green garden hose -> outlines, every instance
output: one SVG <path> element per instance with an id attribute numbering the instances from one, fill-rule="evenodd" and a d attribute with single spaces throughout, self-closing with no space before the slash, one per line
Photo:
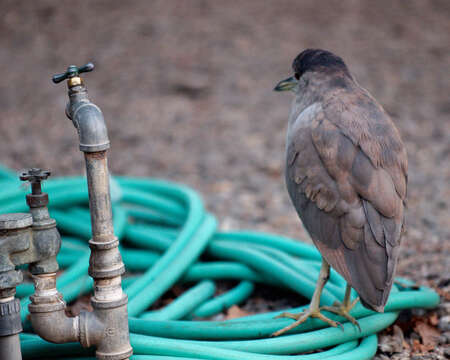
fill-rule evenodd
<path id="1" fill-rule="evenodd" d="M 272 338 L 270 334 L 290 324 L 290 319 L 274 319 L 281 311 L 253 315 L 225 321 L 193 321 L 189 319 L 210 317 L 246 300 L 251 294 L 256 283 L 287 289 L 311 299 L 320 268 L 321 255 L 313 246 L 277 235 L 248 231 L 220 232 L 214 216 L 206 212 L 198 194 L 187 187 L 159 180 L 116 177 L 111 182 L 115 233 L 121 241 L 121 255 L 129 273 L 123 280 L 123 287 L 129 298 L 129 311 L 130 340 L 134 350 L 133 360 L 162 359 L 302 359 L 359 360 L 372 358 L 377 348 L 377 333 L 392 324 L 396 319 L 400 310 L 414 307 L 433 308 L 439 303 L 439 296 L 429 288 L 412 288 L 406 280 L 393 289 L 384 314 L 378 314 L 357 304 L 350 313 L 359 320 L 361 331 L 348 322 L 343 323 L 344 330 L 328 327 L 318 319 L 309 319 L 283 336 Z M 49 192 L 51 217 L 55 218 L 63 237 L 61 250 L 57 258 L 60 265 L 65 271 L 58 277 L 57 286 L 67 303 L 92 290 L 93 281 L 87 274 L 89 252 L 87 241 L 91 235 L 87 188 L 85 179 L 81 177 L 51 179 L 44 184 L 44 191 Z M 51 344 L 34 335 L 27 320 L 29 297 L 33 292 L 33 285 L 25 283 L 17 286 L 17 296 L 21 298 L 22 314 L 25 332 L 21 334 L 23 359 L 47 358 L 94 359 L 93 349 L 83 349 L 79 343 Z M 28 211 L 24 199 L 26 191 L 19 183 L 13 171 L 0 166 L 0 213 Z M 342 298 L 345 290 L 345 280 L 333 269 L 321 299 L 323 304 L 329 305 Z M 183 294 L 161 309 L 149 311 L 150 306 L 177 282 L 189 288 Z M 236 286 L 215 297 L 216 280 L 236 280 Z M 303 306 L 288 311 L 297 312 L 304 310 Z M 330 313 L 331 319 L 346 320 Z"/>

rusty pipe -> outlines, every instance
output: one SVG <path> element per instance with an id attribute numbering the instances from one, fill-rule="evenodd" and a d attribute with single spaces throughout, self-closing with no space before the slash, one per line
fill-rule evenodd
<path id="1" fill-rule="evenodd" d="M 80 338 L 79 335 L 79 317 L 67 317 L 65 313 L 65 304 L 61 298 L 60 302 L 52 304 L 45 304 L 53 306 L 47 306 L 47 308 L 41 307 L 41 309 L 37 310 L 37 305 L 33 305 L 36 309 L 32 312 L 30 309 L 30 314 L 31 322 L 34 332 L 47 341 L 58 344 L 70 342 L 78 342 Z"/>
<path id="2" fill-rule="evenodd" d="M 50 342 L 56 343 L 79 342 L 85 347 L 89 347 L 93 345 L 101 345 L 105 342 L 102 335 L 108 330 L 108 325 L 100 311 L 86 312 L 81 312 L 79 316 L 71 317 L 66 316 L 66 304 L 61 295 L 56 288 L 56 273 L 44 274 L 34 275 L 33 278 L 35 289 L 35 293 L 30 297 L 31 303 L 29 306 L 31 323 L 35 332 L 44 339 Z"/>
<path id="3" fill-rule="evenodd" d="M 126 297 L 111 301 L 99 301 L 94 298 L 92 302 L 94 308 L 93 312 L 82 311 L 79 316 L 71 317 L 66 316 L 66 304 L 56 288 L 56 273 L 33 275 L 33 280 L 36 292 L 30 297 L 31 301 L 29 307 L 31 323 L 35 333 L 47 341 L 55 343 L 80 342 L 83 347 L 97 346 L 96 356 L 100 359 L 116 360 L 128 358 L 131 354 L 131 347 L 126 347 L 126 340 L 128 340 L 128 332 L 123 331 L 123 324 L 128 324 Z"/>
<path id="4" fill-rule="evenodd" d="M 84 153 L 86 168 L 92 229 L 92 239 L 88 240 L 91 251 L 88 274 L 94 279 L 94 294 L 90 301 L 94 309 L 93 313 L 82 313 L 79 318 L 80 340 L 83 346 L 96 345 L 96 355 L 98 359 L 119 360 L 126 359 L 133 353 L 129 340 L 127 305 L 128 300 L 126 294 L 122 291 L 121 276 L 125 271 L 124 265 L 118 248 L 119 242 L 114 233 L 109 183 L 109 175 L 107 163 L 107 150 L 110 145 L 105 122 L 100 109 L 88 99 L 87 90 L 82 79 L 77 74 L 83 70 L 72 66 L 66 73 L 68 80 L 68 88 L 69 102 L 66 108 L 66 114 L 72 121 L 78 132 L 80 150 Z M 88 69 L 93 70 L 93 65 Z"/>
<path id="5" fill-rule="evenodd" d="M 94 280 L 94 295 L 91 299 L 91 303 L 94 308 L 94 312 L 98 321 L 105 326 L 105 330 L 97 337 L 90 327 L 85 327 L 92 335 L 87 337 L 86 345 L 93 343 L 97 346 L 96 356 L 100 359 L 110 359 L 114 354 L 128 357 L 133 352 L 129 343 L 129 336 L 127 306 L 127 295 L 122 291 L 121 282 L 121 276 L 125 270 L 118 247 L 119 242 L 114 233 L 113 226 L 106 151 L 85 152 L 85 156 L 92 229 L 92 239 L 88 242 L 91 249 L 89 274 Z M 118 360 L 124 357 L 117 357 Z M 91 323 L 95 324 L 92 319 Z"/>
<path id="6" fill-rule="evenodd" d="M 34 274 L 33 279 L 35 286 L 35 292 L 29 306 L 33 328 L 43 338 L 52 342 L 61 342 L 78 341 L 85 347 L 96 346 L 96 358 L 106 360 L 126 360 L 133 354 L 129 339 L 127 304 L 128 299 L 121 286 L 121 276 L 125 270 L 118 247 L 119 241 L 114 234 L 106 152 L 109 146 L 106 124 L 99 108 L 89 101 L 84 81 L 77 74 L 83 70 L 71 65 L 66 73 L 56 76 L 57 83 L 61 79 L 68 78 L 69 102 L 66 108 L 66 114 L 76 127 L 79 137 L 79 146 L 85 157 L 92 230 L 92 238 L 88 242 L 91 250 L 88 273 L 94 280 L 94 295 L 90 298 L 94 312 L 81 312 L 79 316 L 72 318 L 67 317 L 65 313 L 66 304 L 56 289 L 56 273 L 52 272 Z"/>
<path id="7" fill-rule="evenodd" d="M 61 295 L 56 288 L 56 273 L 50 273 L 48 274 L 41 274 L 32 276 L 35 288 L 35 292 L 30 298 L 31 302 L 29 305 L 30 317 L 33 329 L 38 335 L 49 342 L 60 343 L 79 341 L 79 318 L 75 317 L 71 318 L 67 317 L 65 313 L 66 305 Z"/>
<path id="8" fill-rule="evenodd" d="M 21 175 L 22 180 L 32 180 L 32 194 L 27 194 L 27 202 L 30 207 L 31 214 L 23 213 L 0 214 L 0 354 L 0 359 L 11 360 L 21 359 L 21 354 L 19 338 L 19 334 L 22 330 L 20 314 L 20 301 L 14 297 L 16 291 L 15 287 L 23 280 L 22 272 L 15 270 L 17 265 L 29 264 L 29 269 L 32 274 L 37 274 L 49 272 L 56 272 L 58 268 L 56 257 L 60 247 L 60 240 L 55 221 L 49 217 L 47 207 L 48 199 L 47 194 L 41 192 L 40 184 L 41 177 L 48 178 L 49 172 L 42 172 L 38 169 L 31 169 L 30 171 Z M 37 177 L 40 181 L 36 182 Z"/>

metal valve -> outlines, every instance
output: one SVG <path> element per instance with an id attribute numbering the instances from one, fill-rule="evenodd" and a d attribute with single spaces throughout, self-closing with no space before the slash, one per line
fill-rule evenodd
<path id="1" fill-rule="evenodd" d="M 50 176 L 51 172 L 47 170 L 42 170 L 38 168 L 32 168 L 20 174 L 20 180 L 24 181 L 28 181 L 31 183 L 32 189 L 32 194 L 34 195 L 38 195 L 42 194 L 41 186 L 41 182 L 46 179 Z"/>
<path id="2" fill-rule="evenodd" d="M 67 69 L 65 73 L 57 74 L 52 77 L 52 80 L 55 84 L 60 82 L 66 79 L 70 79 L 76 77 L 80 74 L 85 72 L 89 72 L 93 70 L 95 65 L 91 62 L 88 63 L 83 66 L 79 67 L 78 67 L 74 65 L 70 65 Z"/>

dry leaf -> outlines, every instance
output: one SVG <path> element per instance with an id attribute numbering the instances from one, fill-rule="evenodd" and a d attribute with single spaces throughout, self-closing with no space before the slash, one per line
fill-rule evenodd
<path id="1" fill-rule="evenodd" d="M 404 349 L 409 350 L 411 349 L 411 347 L 409 343 L 407 341 L 403 340 L 402 344 Z"/>
<path id="2" fill-rule="evenodd" d="M 393 334 L 391 335 L 381 335 L 379 338 L 379 348 L 382 352 L 391 354 L 394 353 L 399 353 L 403 351 L 404 347 L 404 338 L 403 333 L 400 327 L 396 325 L 394 325 L 392 330 Z"/>
<path id="3" fill-rule="evenodd" d="M 415 339 L 414 339 L 412 343 L 412 346 L 413 352 L 418 353 L 418 352 L 422 352 L 422 345 L 419 340 Z"/>
<path id="4" fill-rule="evenodd" d="M 438 325 L 439 321 L 438 317 L 436 313 L 433 313 L 429 318 L 429 322 L 431 325 L 436 326 Z"/>
<path id="5" fill-rule="evenodd" d="M 435 348 L 437 344 L 440 334 L 438 330 L 424 322 L 420 321 L 415 324 L 414 329 L 420 336 L 421 337 L 423 346 L 421 346 L 422 351 L 429 351 Z"/>
<path id="6" fill-rule="evenodd" d="M 229 320 L 231 319 L 238 318 L 250 315 L 251 313 L 245 311 L 240 308 L 236 305 L 233 305 L 233 306 L 229 308 L 226 315 L 225 320 Z"/>

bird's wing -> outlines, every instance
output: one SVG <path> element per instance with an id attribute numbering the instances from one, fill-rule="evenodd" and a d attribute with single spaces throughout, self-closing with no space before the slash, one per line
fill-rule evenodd
<path id="1" fill-rule="evenodd" d="M 406 153 L 397 131 L 391 121 L 378 104 L 370 96 L 358 102 L 350 102 L 351 106 L 346 106 L 336 97 L 322 103 L 321 110 L 316 112 L 312 120 L 297 128 L 288 144 L 287 153 L 286 182 L 293 203 L 307 230 L 324 257 L 356 290 L 365 304 L 376 310 L 381 310 L 385 305 L 392 283 L 404 218 L 403 213 L 406 194 Z"/>

